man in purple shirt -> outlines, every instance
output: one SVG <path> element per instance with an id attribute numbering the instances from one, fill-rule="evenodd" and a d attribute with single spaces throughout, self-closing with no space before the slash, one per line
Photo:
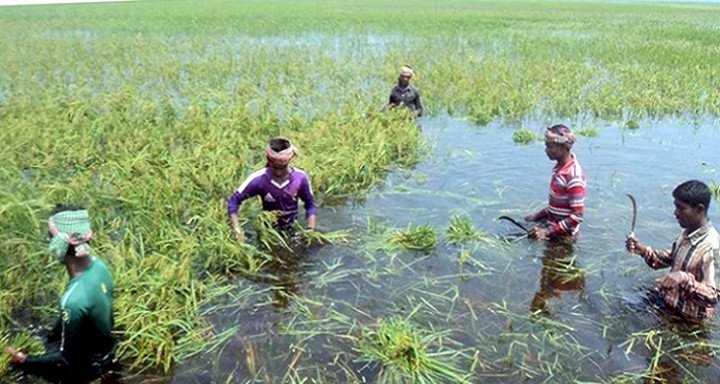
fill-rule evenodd
<path id="1" fill-rule="evenodd" d="M 297 150 L 290 141 L 284 138 L 275 138 L 270 141 L 266 150 L 267 166 L 251 174 L 230 197 L 227 202 L 228 215 L 230 216 L 233 231 L 239 239 L 243 239 L 243 232 L 239 224 L 238 211 L 242 202 L 251 197 L 258 196 L 262 199 L 263 211 L 278 211 L 280 215 L 275 225 L 276 229 L 287 229 L 296 221 L 298 212 L 298 198 L 304 202 L 308 229 L 315 230 L 316 207 L 314 201 L 309 178 L 305 172 L 289 165 L 291 158 L 297 154 Z"/>

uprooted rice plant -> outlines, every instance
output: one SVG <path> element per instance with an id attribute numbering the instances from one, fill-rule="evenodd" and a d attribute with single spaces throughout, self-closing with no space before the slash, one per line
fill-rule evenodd
<path id="1" fill-rule="evenodd" d="M 482 241 L 486 240 L 486 235 L 475 229 L 469 217 L 457 215 L 454 215 L 451 220 L 447 230 L 447 235 L 449 243 L 464 243 L 472 241 Z"/>
<path id="2" fill-rule="evenodd" d="M 696 164 L 720 162 L 698 149 L 709 140 L 663 138 L 664 131 L 647 131 L 660 116 L 717 116 L 720 112 L 716 46 L 719 11 L 714 5 L 460 1 L 436 3 L 424 0 L 405 2 L 270 1 L 148 2 L 3 8 L 0 14 L 0 138 L 3 156 L 0 178 L 0 334 L 6 344 L 30 325 L 49 325 L 66 278 L 63 269 L 45 253 L 46 215 L 55 202 L 76 201 L 90 209 L 96 234 L 93 247 L 111 266 L 117 288 L 115 304 L 119 352 L 129 374 L 166 374 L 218 382 L 358 382 L 364 377 L 388 380 L 427 377 L 438 381 L 549 382 L 634 382 L 642 379 L 699 382 L 717 376 L 717 338 L 692 334 L 680 340 L 657 329 L 645 315 L 627 314 L 622 304 L 634 284 L 653 281 L 643 265 L 623 253 L 619 228 L 628 220 L 623 188 L 632 192 L 632 179 L 645 186 L 638 232 L 659 243 L 676 229 L 660 212 L 669 187 Z M 489 219 L 505 208 L 521 217 L 546 198 L 546 159 L 534 138 L 522 146 L 511 145 L 511 133 L 463 129 L 451 144 L 454 148 L 423 165 L 424 177 L 403 178 L 447 137 L 438 136 L 426 147 L 422 135 L 439 133 L 432 116 L 461 116 L 476 124 L 497 123 L 532 132 L 558 120 L 569 120 L 582 136 L 576 148 L 593 176 L 586 237 L 579 241 L 575 257 L 557 259 L 527 239 L 506 244 L 475 243 L 484 233 L 503 232 Z M 301 247 L 274 231 L 257 203 L 246 202 L 241 211 L 245 242 L 232 238 L 225 213 L 225 200 L 250 172 L 264 165 L 263 149 L 268 137 L 287 135 L 302 151 L 293 163 L 309 172 L 320 207 L 319 232 L 297 231 Z M 403 110 L 382 110 L 400 64 L 412 63 L 429 120 L 412 121 Z M 596 157 L 619 159 L 625 165 L 661 158 L 686 167 L 648 176 L 642 169 L 610 169 Z M 357 340 L 375 338 L 389 330 L 405 336 L 392 354 L 358 347 Z M 412 350 L 428 372 L 415 374 L 388 360 Z M 640 159 L 612 151 L 627 141 L 644 145 Z M 459 208 L 472 210 L 473 223 L 462 217 L 447 218 L 447 212 Z M 674 145 L 699 158 L 672 160 Z M 446 242 L 438 241 L 436 229 L 449 223 Z M 420 340 L 419 345 L 404 349 L 403 340 Z M 408 228 L 392 235 L 386 228 Z"/>
<path id="3" fill-rule="evenodd" d="M 513 142 L 520 144 L 528 144 L 539 140 L 542 138 L 538 134 L 533 131 L 526 128 L 513 132 Z"/>
<path id="4" fill-rule="evenodd" d="M 428 351 L 431 342 L 435 342 L 443 336 L 424 333 L 416 329 L 408 320 L 396 317 L 380 320 L 377 329 L 368 329 L 364 330 L 357 347 L 363 359 L 382 366 L 378 375 L 373 381 L 380 383 L 403 383 L 409 381 L 415 383 L 431 383 L 441 381 L 450 381 L 458 383 L 468 382 L 466 377 L 452 363 L 445 361 L 448 357 L 441 353 L 435 353 Z"/>
<path id="5" fill-rule="evenodd" d="M 716 184 L 711 184 L 708 186 L 714 199 L 720 199 L 720 185 Z"/>
<path id="6" fill-rule="evenodd" d="M 437 243 L 437 233 L 434 227 L 426 224 L 425 225 L 413 226 L 409 226 L 405 229 L 396 231 L 390 234 L 387 239 L 388 245 L 395 247 L 400 247 L 412 250 L 430 251 L 436 247 Z"/>

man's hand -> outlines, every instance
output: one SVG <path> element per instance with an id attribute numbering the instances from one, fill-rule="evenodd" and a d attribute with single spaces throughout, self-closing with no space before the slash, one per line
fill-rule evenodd
<path id="1" fill-rule="evenodd" d="M 23 364 L 28 356 L 25 353 L 18 351 L 11 347 L 6 347 L 5 352 L 11 355 L 11 364 L 16 365 Z"/>
<path id="2" fill-rule="evenodd" d="M 637 245 L 640 243 L 632 232 L 627 235 L 626 240 L 626 248 L 629 252 L 634 253 L 637 248 Z"/>
<path id="3" fill-rule="evenodd" d="M 535 215 L 533 214 L 523 217 L 526 222 L 535 222 L 536 220 Z"/>
<path id="4" fill-rule="evenodd" d="M 528 231 L 528 237 L 543 240 L 548 238 L 550 234 L 550 231 L 546 228 L 539 226 L 535 226 Z"/>
<path id="5" fill-rule="evenodd" d="M 310 215 L 307 219 L 307 229 L 311 231 L 314 231 L 316 228 L 316 215 Z"/>
<path id="6" fill-rule="evenodd" d="M 637 254 L 643 254 L 646 250 L 648 246 L 641 244 L 635 236 L 634 233 L 630 233 L 626 238 L 626 248 L 629 252 Z"/>
<path id="7" fill-rule="evenodd" d="M 677 272 L 672 272 L 656 280 L 656 286 L 661 289 L 665 290 L 682 289 L 686 287 L 690 282 L 694 280 L 694 276 L 687 272 L 679 271 L 675 271 Z"/>
<path id="8" fill-rule="evenodd" d="M 244 233 L 242 229 L 238 228 L 233 228 L 233 232 L 235 239 L 239 241 L 240 242 L 244 242 Z"/>

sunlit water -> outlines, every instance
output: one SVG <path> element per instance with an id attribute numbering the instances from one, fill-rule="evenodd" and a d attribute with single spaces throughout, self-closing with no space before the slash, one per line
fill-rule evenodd
<path id="1" fill-rule="evenodd" d="M 651 271 L 639 257 L 632 257 L 623 249 L 632 211 L 626 193 L 635 195 L 639 208 L 636 235 L 644 242 L 668 248 L 680 229 L 674 219 L 671 192 L 676 184 L 692 178 L 720 184 L 719 122 L 713 119 L 696 124 L 681 120 L 646 121 L 634 132 L 611 125 L 595 124 L 599 137 L 581 137 L 573 149 L 587 176 L 586 220 L 570 253 L 526 239 L 506 243 L 500 237 L 518 230 L 496 218 L 503 214 L 519 218 L 544 206 L 552 163 L 545 156 L 542 142 L 518 146 L 511 140 L 514 127 L 496 123 L 481 128 L 463 120 L 442 117 L 418 120 L 431 147 L 426 157 L 411 170 L 395 170 L 365 201 L 321 209 L 318 218 L 321 231 L 349 230 L 356 239 L 349 244 L 315 248 L 270 272 L 286 281 L 278 286 L 238 278 L 238 288 L 268 288 L 248 305 L 234 305 L 230 299 L 226 309 L 209 317 L 219 331 L 238 325 L 240 330 L 222 348 L 178 365 L 172 383 L 243 382 L 280 382 L 307 377 L 323 382 L 376 381 L 380 366 L 361 362 L 354 346 L 361 326 L 374 326 L 379 319 L 399 314 L 427 332 L 449 331 L 443 339 L 443 350 L 461 350 L 464 354 L 453 359 L 461 370 L 472 371 L 476 382 L 608 381 L 622 374 L 639 374 L 652 365 L 668 379 L 706 382 L 717 380 L 720 370 L 717 360 L 701 348 L 672 348 L 699 340 L 716 345 L 720 339 L 715 320 L 698 339 L 690 334 L 694 328 L 669 320 L 642 303 L 643 292 L 662 272 Z M 432 224 L 439 233 L 438 247 L 430 253 L 380 249 L 385 233 L 419 224 Z M 466 255 L 461 257 L 462 246 L 447 244 L 446 232 L 451 216 L 468 215 L 476 228 L 488 234 L 489 242 L 465 245 Z M 645 347 L 648 338 L 634 334 L 656 331 L 649 344 L 661 342 L 664 353 L 654 361 L 655 351 Z M 541 133 L 541 122 L 524 122 Z M 712 205 L 709 214 L 714 217 L 718 208 Z"/>

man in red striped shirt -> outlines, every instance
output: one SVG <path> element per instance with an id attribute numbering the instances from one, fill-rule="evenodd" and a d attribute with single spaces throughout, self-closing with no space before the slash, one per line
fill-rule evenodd
<path id="1" fill-rule="evenodd" d="M 545 134 L 545 151 L 549 159 L 556 161 L 551 178 L 548 205 L 536 213 L 525 217 L 526 221 L 541 223 L 530 229 L 528 236 L 539 239 L 553 239 L 573 236 L 579 231 L 579 226 L 583 219 L 586 182 L 585 177 L 575 155 L 570 149 L 577 139 L 568 126 L 558 124 L 547 128 Z"/>

